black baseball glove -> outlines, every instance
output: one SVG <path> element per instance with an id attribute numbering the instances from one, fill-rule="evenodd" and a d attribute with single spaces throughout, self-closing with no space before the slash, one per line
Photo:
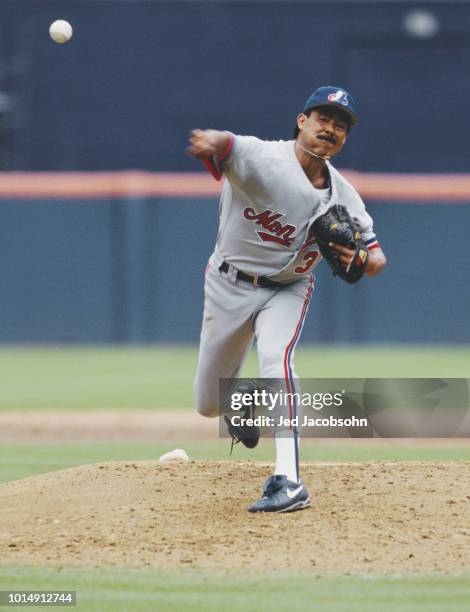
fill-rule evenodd
<path id="1" fill-rule="evenodd" d="M 363 242 L 360 233 L 356 228 L 346 208 L 340 205 L 336 205 L 331 208 L 313 223 L 313 230 L 321 252 L 335 274 L 347 282 L 353 284 L 359 281 L 363 275 L 367 266 L 368 254 L 367 248 Z M 340 260 L 341 254 L 328 244 L 336 243 L 356 251 L 350 264 L 346 265 Z"/>

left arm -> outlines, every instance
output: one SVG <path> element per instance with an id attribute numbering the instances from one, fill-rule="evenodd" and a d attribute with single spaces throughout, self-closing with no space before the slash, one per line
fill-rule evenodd
<path id="1" fill-rule="evenodd" d="M 369 276 L 376 276 L 382 272 L 387 262 L 387 260 L 384 253 L 380 247 L 376 247 L 368 251 L 368 257 L 366 269 L 365 274 Z"/>
<path id="2" fill-rule="evenodd" d="M 384 253 L 380 247 L 376 247 L 368 251 L 367 265 L 364 273 L 369 276 L 375 276 L 382 272 L 385 266 L 387 261 Z M 340 258 L 343 264 L 346 266 L 352 261 L 355 251 L 346 247 L 335 243 L 331 243 L 331 246 L 341 254 Z"/>

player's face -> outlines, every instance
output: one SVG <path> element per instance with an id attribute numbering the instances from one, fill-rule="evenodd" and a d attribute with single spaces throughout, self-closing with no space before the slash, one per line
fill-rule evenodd
<path id="1" fill-rule="evenodd" d="M 320 156 L 333 156 L 340 152 L 346 140 L 348 132 L 348 123 L 341 113 L 335 112 L 334 109 L 319 109 L 311 111 L 308 117 L 302 114 L 298 116 L 298 127 L 300 128 L 299 139 L 304 146 Z"/>

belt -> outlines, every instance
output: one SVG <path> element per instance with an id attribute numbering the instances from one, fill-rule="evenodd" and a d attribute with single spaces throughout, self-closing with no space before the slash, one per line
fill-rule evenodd
<path id="1" fill-rule="evenodd" d="M 249 283 L 257 287 L 268 288 L 273 289 L 277 289 L 285 286 L 285 284 L 274 281 L 264 276 L 252 276 L 238 270 L 236 276 L 237 280 L 241 280 Z M 218 270 L 225 273 L 229 271 L 229 265 L 227 262 L 223 262 L 219 267 Z"/>

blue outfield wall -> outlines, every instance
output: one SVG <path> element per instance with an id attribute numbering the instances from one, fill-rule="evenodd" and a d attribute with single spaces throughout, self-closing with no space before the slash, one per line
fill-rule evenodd
<path id="1" fill-rule="evenodd" d="M 203 303 L 203 283 L 204 269 L 217 233 L 218 208 L 216 199 L 136 199 L 39 200 L 0 200 L 0 275 L 2 286 L 0 305 L 0 342 L 192 342 L 198 339 Z M 326 264 L 322 262 L 316 273 L 316 287 L 303 333 L 303 342 L 470 342 L 470 292 L 468 268 L 468 228 L 470 224 L 470 204 L 394 204 L 368 202 L 368 208 L 374 218 L 378 235 L 389 260 L 386 270 L 380 277 L 364 279 L 358 286 L 349 286 L 332 276 Z"/>

